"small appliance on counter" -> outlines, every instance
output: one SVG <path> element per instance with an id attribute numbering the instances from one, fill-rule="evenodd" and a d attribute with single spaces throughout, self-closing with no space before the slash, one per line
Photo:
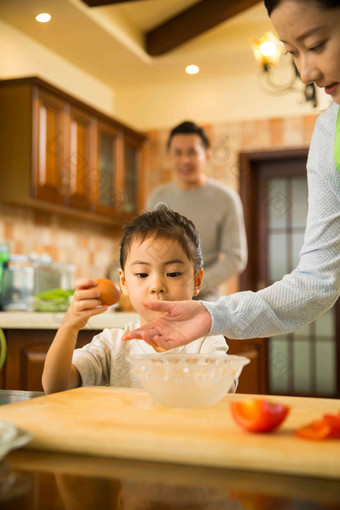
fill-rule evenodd
<path id="1" fill-rule="evenodd" d="M 54 289 L 69 289 L 74 287 L 73 277 L 75 270 L 75 266 L 54 263 L 51 258 L 46 256 L 37 258 L 33 258 L 26 255 L 10 255 L 8 266 L 4 268 L 2 282 L 2 306 L 5 311 L 26 311 L 30 310 L 30 303 L 33 297 L 41 293 Z"/>

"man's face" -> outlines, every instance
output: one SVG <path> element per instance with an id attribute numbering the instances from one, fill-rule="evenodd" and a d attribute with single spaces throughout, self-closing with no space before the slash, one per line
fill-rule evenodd
<path id="1" fill-rule="evenodd" d="M 177 134 L 172 138 L 169 150 L 169 159 L 173 169 L 175 170 L 179 186 L 184 189 L 191 189 L 203 185 L 206 180 L 205 168 L 210 156 L 210 150 L 206 150 L 199 135 L 195 134 Z"/>

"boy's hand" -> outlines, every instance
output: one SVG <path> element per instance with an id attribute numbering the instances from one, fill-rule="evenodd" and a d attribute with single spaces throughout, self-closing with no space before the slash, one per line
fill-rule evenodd
<path id="1" fill-rule="evenodd" d="M 80 279 L 76 281 L 75 287 L 75 291 L 71 305 L 66 313 L 62 324 L 77 330 L 82 329 L 87 323 L 90 317 L 102 313 L 107 310 L 108 306 L 102 305 L 100 298 L 100 292 L 93 287 L 97 287 L 97 282 L 92 279 Z"/>

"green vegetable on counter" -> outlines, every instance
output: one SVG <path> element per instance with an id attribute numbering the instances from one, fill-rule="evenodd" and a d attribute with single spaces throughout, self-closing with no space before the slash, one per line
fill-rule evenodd
<path id="1" fill-rule="evenodd" d="M 59 298 L 66 299 L 67 299 L 74 294 L 74 290 L 72 289 L 67 290 L 58 288 L 55 288 L 35 295 L 35 297 L 44 300 L 61 299 Z"/>
<path id="2" fill-rule="evenodd" d="M 56 288 L 35 295 L 35 299 L 34 310 L 40 312 L 62 312 L 67 310 L 70 303 L 69 299 L 74 293 L 73 289 L 66 290 L 64 289 Z"/>

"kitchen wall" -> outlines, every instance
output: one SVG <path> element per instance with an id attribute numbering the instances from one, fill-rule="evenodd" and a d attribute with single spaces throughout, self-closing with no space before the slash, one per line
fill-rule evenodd
<path id="1" fill-rule="evenodd" d="M 238 73 L 212 79 L 196 76 L 188 76 L 183 81 L 174 83 L 170 81 L 166 84 L 143 87 L 133 86 L 115 90 L 115 114 L 122 118 L 126 118 L 138 129 L 162 128 L 171 125 L 175 125 L 184 120 L 194 120 L 199 123 L 221 124 L 227 121 L 246 121 L 260 119 L 282 118 L 307 115 L 317 113 L 325 109 L 329 103 L 329 97 L 323 91 L 317 90 L 319 104 L 316 109 L 304 100 L 302 83 L 297 83 L 296 87 L 300 89 L 281 95 L 271 95 L 264 91 L 259 69 L 250 73 L 245 69 Z M 287 77 L 292 74 L 289 66 L 286 78 L 282 78 L 282 83 L 287 83 Z"/>
<path id="2" fill-rule="evenodd" d="M 75 264 L 77 268 L 76 277 L 102 277 L 113 259 L 118 260 L 121 231 L 78 220 L 70 219 L 53 214 L 39 213 L 33 210 L 0 203 L 0 240 L 9 243 L 12 253 L 25 253 L 50 254 L 55 261 Z M 204 124 L 211 141 L 212 155 L 208 170 L 209 175 L 238 190 L 238 159 L 240 151 L 249 151 L 307 147 L 310 141 L 316 117 L 315 113 L 308 115 L 247 121 Z M 166 148 L 168 129 L 148 131 L 150 142 L 149 180 L 146 185 L 148 191 L 172 179 L 172 173 L 167 159 Z M 232 279 L 224 289 L 225 293 L 237 290 L 238 286 L 237 279 Z"/>
<path id="3" fill-rule="evenodd" d="M 76 278 L 85 277 L 104 277 L 107 269 L 112 262 L 113 258 L 119 254 L 119 247 L 120 233 L 111 228 L 89 223 L 81 220 L 72 219 L 52 213 L 38 212 L 29 208 L 9 205 L 0 203 L 0 241 L 9 244 L 11 254 L 21 254 L 50 255 L 54 261 L 76 265 Z"/>

